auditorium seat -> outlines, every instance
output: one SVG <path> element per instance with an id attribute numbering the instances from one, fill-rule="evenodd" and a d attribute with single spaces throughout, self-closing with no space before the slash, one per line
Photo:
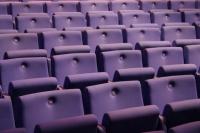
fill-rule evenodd
<path id="1" fill-rule="evenodd" d="M 139 3 L 136 1 L 122 0 L 123 1 L 119 0 L 115 0 L 117 1 L 111 1 L 109 5 L 111 11 L 117 12 L 121 10 L 139 10 L 140 8 Z"/>
<path id="2" fill-rule="evenodd" d="M 87 101 L 86 101 L 87 113 L 91 113 L 96 115 L 99 123 L 101 124 L 104 113 L 105 113 L 116 110 L 128 108 L 133 107 L 143 106 L 143 102 L 142 95 L 141 86 L 139 82 L 137 81 L 126 81 L 122 82 L 113 82 L 102 84 L 91 86 L 87 87 L 84 95 L 87 95 L 83 98 L 88 98 L 83 100 L 89 100 Z"/>
<path id="3" fill-rule="evenodd" d="M 17 98 L 20 96 L 36 93 L 47 91 L 49 91 L 56 90 L 57 88 L 57 79 L 52 77 L 46 77 L 48 78 L 43 78 L 29 79 L 21 80 L 17 80 L 10 82 L 9 87 L 9 94 L 12 98 L 13 103 L 16 102 Z"/>
<path id="4" fill-rule="evenodd" d="M 34 133 L 64 133 L 68 132 L 75 133 L 102 133 L 104 132 L 100 132 L 96 129 L 98 129 L 98 125 L 97 121 L 96 116 L 92 115 L 86 115 L 84 116 L 80 116 L 72 117 L 56 120 L 52 122 L 48 122 L 37 125 L 35 129 Z"/>
<path id="5" fill-rule="evenodd" d="M 96 11 L 94 12 L 95 11 L 87 13 L 86 18 L 87 18 L 88 26 L 95 28 L 98 26 L 103 25 L 118 25 L 118 18 L 117 14 L 111 11 Z"/>
<path id="6" fill-rule="evenodd" d="M 108 2 L 109 1 L 104 0 L 102 1 L 80 1 L 79 10 L 80 11 L 85 14 L 88 12 L 95 11 L 109 11 Z"/>
<path id="7" fill-rule="evenodd" d="M 0 98 L 0 133 L 3 130 L 12 129 L 10 128 L 15 128 L 15 124 L 13 112 L 12 103 L 10 97 L 6 96 L 4 96 Z"/>
<path id="8" fill-rule="evenodd" d="M 124 10 L 118 12 L 120 13 L 118 13 L 119 19 L 119 23 L 126 26 L 126 27 L 130 27 L 131 24 L 139 23 L 139 24 L 144 23 L 148 23 L 152 22 L 150 20 L 150 14 L 147 12 L 145 12 L 141 10 L 136 10 L 128 11 L 130 10 L 126 11 L 127 10 L 123 11 Z"/>
<path id="9" fill-rule="evenodd" d="M 53 23 L 54 27 L 58 29 L 58 30 L 62 30 L 67 27 L 86 27 L 87 23 L 85 17 L 85 15 L 79 12 L 63 12 L 61 13 L 55 13 L 52 18 L 53 19 Z"/>
<path id="10" fill-rule="evenodd" d="M 51 91 L 43 92 L 27 95 L 21 96 L 19 97 L 19 101 L 16 106 L 15 111 L 19 114 L 15 116 L 17 123 L 16 122 L 17 127 L 25 127 L 27 131 L 27 133 L 33 133 L 34 129 L 34 127 L 38 124 L 40 124 L 64 118 L 76 116 L 83 115 L 84 113 L 81 94 L 80 90 L 76 89 L 72 89 L 74 90 L 64 90 L 60 91 L 60 90 Z M 36 109 L 38 110 L 36 112 L 35 108 Z"/>
<path id="11" fill-rule="evenodd" d="M 18 58 L 33 57 L 47 57 L 47 51 L 43 49 L 32 49 L 28 50 L 13 50 L 5 52 L 4 59 L 9 59 Z"/>
<path id="12" fill-rule="evenodd" d="M 9 13 L 8 10 L 9 3 L 7 2 L 1 2 L 0 5 L 0 13 L 1 15 L 5 15 Z"/>
<path id="13" fill-rule="evenodd" d="M 98 66 L 100 71 L 103 71 L 108 73 L 110 77 L 110 80 L 113 80 L 114 75 L 115 71 L 119 69 L 134 68 L 142 67 L 143 66 L 142 61 L 142 56 L 140 51 L 134 50 L 117 50 L 115 51 L 110 51 L 102 52 L 101 55 L 101 59 L 100 57 Z"/>
<path id="14" fill-rule="evenodd" d="M 97 68 L 96 57 L 94 53 L 72 53 L 70 54 L 56 55 L 52 57 L 52 75 L 57 78 L 58 82 L 59 85 L 63 86 L 65 79 L 66 76 L 70 75 L 92 73 L 98 72 Z"/>
<path id="15" fill-rule="evenodd" d="M 119 133 L 123 132 L 130 133 L 136 132 L 134 133 L 145 133 L 165 133 L 161 129 L 159 126 L 160 126 L 159 111 L 158 107 L 154 105 L 150 105 L 152 106 L 136 107 L 130 108 L 112 111 L 107 112 L 104 116 L 103 119 L 103 125 L 105 126 L 107 133 Z M 157 130 L 161 130 L 161 131 L 155 131 Z M 154 131 L 152 132 L 147 132 L 149 131 Z"/>
<path id="16" fill-rule="evenodd" d="M 0 63 L 0 70 L 1 84 L 4 92 L 7 93 L 8 93 L 8 87 L 10 82 L 15 80 L 30 79 L 35 78 L 48 77 L 49 75 L 48 71 L 47 58 L 43 57 L 36 57 L 32 58 L 20 58 L 5 60 L 1 60 Z"/>
<path id="17" fill-rule="evenodd" d="M 158 0 L 142 0 L 140 1 L 141 9 L 145 11 L 149 11 L 155 9 L 168 9 L 168 1 Z"/>
<path id="18" fill-rule="evenodd" d="M 27 3 L 21 2 L 15 2 L 11 3 L 11 8 L 12 16 L 15 17 L 18 15 L 20 15 L 22 13 L 42 13 L 44 12 L 43 7 L 43 3 L 41 2 L 25 2 Z"/>
<path id="19" fill-rule="evenodd" d="M 198 115 L 200 112 L 200 103 L 199 99 L 193 99 L 189 100 L 180 101 L 169 103 L 165 106 L 163 114 L 167 128 L 175 128 L 176 130 L 176 126 L 183 125 L 188 124 L 186 123 L 191 123 L 195 121 L 199 121 L 200 119 L 199 115 Z M 179 129 L 178 127 L 177 130 Z M 185 132 L 188 133 L 190 132 Z"/>
<path id="20" fill-rule="evenodd" d="M 16 17 L 16 28 L 17 28 L 19 32 L 23 32 L 28 29 L 37 28 L 51 28 L 52 26 L 51 27 L 50 17 L 49 15 L 42 13 L 26 13 L 28 14 L 23 14 L 19 16 Z"/>
<path id="21" fill-rule="evenodd" d="M 40 42 L 40 44 L 42 44 L 41 48 L 43 48 L 47 50 L 48 54 L 49 58 L 50 57 L 52 49 L 53 48 L 57 46 L 64 46 L 83 45 L 82 36 L 80 31 L 56 31 L 50 32 L 52 31 L 46 31 L 48 32 L 44 32 L 40 35 L 42 36 Z"/>
<path id="22" fill-rule="evenodd" d="M 189 8 L 194 9 L 195 9 L 195 0 L 170 0 L 170 9 L 177 9 L 188 8 L 191 9 Z"/>
<path id="23" fill-rule="evenodd" d="M 162 33 L 162 40 L 164 40 L 171 41 L 171 42 L 177 39 L 196 39 L 196 34 L 195 27 L 193 26 L 183 26 L 179 25 L 181 26 L 167 26 L 163 27 L 161 31 Z"/>
<path id="24" fill-rule="evenodd" d="M 157 23 L 157 24 L 161 25 L 165 23 L 170 23 L 174 22 L 173 23 L 177 22 L 181 23 L 182 22 L 181 13 L 179 12 L 173 11 L 175 12 L 169 10 L 169 11 L 152 12 L 151 13 L 151 20 L 153 23 Z"/>
<path id="25" fill-rule="evenodd" d="M 189 22 L 187 23 L 194 24 L 192 23 L 196 22 L 200 21 L 200 11 L 198 10 L 199 11 L 192 10 L 190 11 L 184 11 L 182 12 L 184 17 L 182 18 L 184 18 L 184 22 Z"/>
<path id="26" fill-rule="evenodd" d="M 143 60 L 144 66 L 148 67 L 152 67 L 157 71 L 160 66 L 167 65 L 180 64 L 184 64 L 184 59 L 183 52 L 182 48 L 178 47 L 157 47 L 155 48 L 150 48 L 144 49 L 143 54 Z"/>
<path id="27" fill-rule="evenodd" d="M 31 33 L 11 33 L 7 34 L 0 34 L 0 43 L 1 41 L 0 50 L 0 58 L 3 59 L 5 55 L 5 52 L 15 50 L 24 50 L 39 49 L 38 38 L 37 39 L 37 34 Z"/>
<path id="28" fill-rule="evenodd" d="M 95 29 L 93 30 L 87 30 L 84 34 L 83 39 L 87 39 L 85 41 L 86 44 L 90 46 L 91 50 L 91 52 L 95 52 L 96 47 L 97 45 L 106 44 L 119 43 L 123 43 L 123 38 L 122 31 L 119 29 Z"/>
<path id="29" fill-rule="evenodd" d="M 178 76 L 173 76 L 163 77 L 152 79 L 147 80 L 145 89 L 143 89 L 144 93 L 143 92 L 144 95 L 143 96 L 146 104 L 150 104 L 157 105 L 162 113 L 163 110 L 165 105 L 172 102 L 187 100 L 193 99 L 197 99 L 197 91 L 195 77 L 192 75 L 180 75 Z"/>
<path id="30" fill-rule="evenodd" d="M 147 28 L 127 28 L 126 31 L 127 40 L 126 40 L 127 42 L 132 44 L 133 46 L 134 49 L 136 44 L 137 43 L 141 41 L 160 41 L 161 39 L 161 32 L 159 28 L 149 28 L 145 27 Z"/>
<path id="31" fill-rule="evenodd" d="M 11 29 L 13 29 L 13 25 L 12 16 L 10 15 L 0 15 L 0 30 Z"/>
<path id="32" fill-rule="evenodd" d="M 77 12 L 78 2 L 76 1 L 59 1 L 55 2 L 48 2 L 45 4 L 46 10 L 47 13 L 51 15 L 57 12 Z"/>

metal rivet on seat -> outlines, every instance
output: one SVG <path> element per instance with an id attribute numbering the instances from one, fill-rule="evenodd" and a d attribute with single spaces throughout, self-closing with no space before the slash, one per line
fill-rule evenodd
<path id="1" fill-rule="evenodd" d="M 22 68 L 27 68 L 28 66 L 29 65 L 25 62 L 21 63 L 21 65 Z"/>
<path id="2" fill-rule="evenodd" d="M 113 88 L 111 91 L 112 96 L 114 96 L 118 95 L 120 91 L 119 90 L 118 88 Z"/>
<path id="3" fill-rule="evenodd" d="M 67 17 L 67 22 L 70 22 L 72 19 L 72 17 Z"/>
<path id="4" fill-rule="evenodd" d="M 63 4 L 59 4 L 59 8 L 63 8 L 65 6 Z"/>
<path id="5" fill-rule="evenodd" d="M 120 60 L 124 60 L 126 57 L 126 55 L 124 54 L 120 54 Z"/>
<path id="6" fill-rule="evenodd" d="M 186 3 L 183 1 L 181 1 L 180 4 L 183 5 Z"/>
<path id="7" fill-rule="evenodd" d="M 13 40 L 14 43 L 18 43 L 20 40 L 20 38 L 18 37 L 14 37 Z"/>
<path id="8" fill-rule="evenodd" d="M 168 86 L 170 88 L 174 88 L 176 85 L 174 81 L 169 81 Z"/>
<path id="9" fill-rule="evenodd" d="M 169 15 L 168 12 L 167 14 L 166 12 L 165 17 L 167 17 L 168 19 Z"/>
<path id="10" fill-rule="evenodd" d="M 50 104 L 51 105 L 56 103 L 56 98 L 52 96 L 53 97 L 49 97 L 48 100 L 48 104 Z"/>
<path id="11" fill-rule="evenodd" d="M 176 30 L 177 32 L 181 32 L 183 31 L 179 28 L 177 28 Z"/>
<path id="12" fill-rule="evenodd" d="M 32 18 L 31 21 L 32 23 L 36 23 L 37 22 L 36 18 Z"/>
<path id="13" fill-rule="evenodd" d="M 107 35 L 106 31 L 105 33 L 104 31 L 102 34 L 102 37 L 106 37 Z"/>
<path id="14" fill-rule="evenodd" d="M 166 50 L 162 51 L 162 57 L 166 57 L 168 55 L 168 51 L 164 51 Z"/>
<path id="15" fill-rule="evenodd" d="M 25 8 L 29 9 L 30 7 L 31 6 L 27 4 L 26 3 Z"/>
<path id="16" fill-rule="evenodd" d="M 134 16 L 133 14 L 134 19 L 137 19 L 138 17 L 139 16 L 135 14 Z"/>
<path id="17" fill-rule="evenodd" d="M 59 39 L 59 40 L 63 40 L 67 37 L 63 34 L 60 34 Z"/>
<path id="18" fill-rule="evenodd" d="M 75 57 L 74 56 L 73 61 L 75 64 L 79 62 L 79 59 Z"/>
<path id="19" fill-rule="evenodd" d="M 106 16 L 101 16 L 101 19 L 105 20 L 106 18 Z"/>
<path id="20" fill-rule="evenodd" d="M 96 7 L 96 3 L 92 3 L 92 7 Z"/>
<path id="21" fill-rule="evenodd" d="M 126 1 L 125 3 L 124 1 L 122 4 L 123 7 L 126 7 L 127 5 Z"/>
<path id="22" fill-rule="evenodd" d="M 141 30 L 139 31 L 143 34 L 145 34 L 145 30 Z"/>

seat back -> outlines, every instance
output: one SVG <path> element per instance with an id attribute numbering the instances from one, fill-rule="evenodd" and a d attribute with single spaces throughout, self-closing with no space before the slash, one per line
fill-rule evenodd
<path id="1" fill-rule="evenodd" d="M 143 102 L 141 88 L 140 83 L 137 81 L 126 81 L 122 82 L 111 82 L 109 83 L 92 86 L 87 87 L 86 92 L 87 97 L 88 101 L 87 108 L 88 113 L 91 113 L 96 115 L 100 123 L 102 120 L 103 114 L 108 112 L 110 111 L 127 108 L 139 106 L 143 106 Z"/>
<path id="2" fill-rule="evenodd" d="M 168 1 L 158 0 L 154 1 L 156 0 L 142 0 L 140 4 L 142 9 L 142 10 L 147 11 L 149 11 L 155 9 L 168 9 Z"/>
<path id="3" fill-rule="evenodd" d="M 124 1 L 111 1 L 110 6 L 110 10 L 115 11 L 113 12 L 118 12 L 120 10 L 138 10 L 139 8 L 139 3 L 136 1 L 122 0 Z"/>
<path id="4" fill-rule="evenodd" d="M 11 81 L 23 79 L 27 79 L 43 77 L 47 77 L 49 76 L 48 71 L 47 59 L 44 57 L 36 57 L 32 58 L 20 58 L 5 60 L 1 60 L 0 63 L 0 71 L 1 83 L 3 90 L 3 91 L 8 92 L 8 86 Z"/>
<path id="5" fill-rule="evenodd" d="M 0 15 L 0 29 L 2 30 L 9 29 L 13 29 L 13 25 L 12 16 L 10 15 Z"/>
<path id="6" fill-rule="evenodd" d="M 170 6 L 171 4 L 170 8 L 173 9 L 184 9 L 182 8 L 190 9 L 195 8 L 195 0 L 170 0 Z"/>

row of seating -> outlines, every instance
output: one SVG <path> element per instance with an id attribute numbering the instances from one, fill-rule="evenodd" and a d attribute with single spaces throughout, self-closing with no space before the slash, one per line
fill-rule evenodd
<path id="1" fill-rule="evenodd" d="M 43 49 L 47 50 L 48 57 L 56 51 L 51 50 L 56 47 L 64 52 L 68 47 L 64 48 L 64 46 L 76 46 L 87 45 L 91 48 L 91 52 L 95 52 L 97 46 L 103 44 L 108 44 L 121 43 L 121 45 L 128 43 L 130 43 L 133 49 L 141 49 L 139 44 L 145 45 L 149 45 L 150 48 L 154 45 L 165 46 L 170 46 L 173 41 L 174 46 L 178 46 L 186 44 L 198 44 L 199 42 L 198 38 L 200 37 L 199 27 L 198 25 L 195 31 L 195 27 L 188 24 L 187 26 L 164 26 L 160 31 L 160 28 L 152 28 L 147 26 L 142 28 L 140 24 L 139 27 L 125 29 L 125 26 L 120 26 L 119 29 L 113 29 L 113 27 L 105 26 L 100 26 L 101 29 L 89 29 L 83 32 L 79 31 L 81 29 L 66 28 L 66 31 L 56 31 L 55 29 L 51 29 L 47 28 L 46 31 L 43 29 L 27 30 L 28 33 L 14 33 L 0 34 L 0 43 L 1 41 L 0 50 L 0 55 L 1 59 L 6 58 L 10 58 L 5 53 L 10 51 L 25 50 L 39 49 Z M 38 32 L 38 34 L 32 33 L 30 32 Z M 62 48 L 58 48 L 58 46 L 63 46 Z M 151 26 L 153 24 L 145 24 Z M 73 30 L 75 31 L 69 31 L 69 29 Z M 195 33 L 197 29 L 197 34 Z M 149 41 L 151 42 L 144 42 Z"/>
<path id="2" fill-rule="evenodd" d="M 108 133 L 119 133 L 123 131 L 130 132 L 144 132 L 162 129 L 162 124 L 166 124 L 167 129 L 183 124 L 199 120 L 200 102 L 197 98 L 197 94 L 195 77 L 192 75 L 181 75 L 177 76 L 169 76 L 146 80 L 144 83 L 144 88 L 142 88 L 139 81 L 126 81 L 105 83 L 91 86 L 82 89 L 82 95 L 80 90 L 76 89 L 64 90 L 57 90 L 57 83 L 55 78 L 38 79 L 37 83 L 31 80 L 27 82 L 13 82 L 12 85 L 13 89 L 28 89 L 33 91 L 34 89 L 46 91 L 38 93 L 26 95 L 21 94 L 12 97 L 13 110 L 10 98 L 6 96 L 0 99 L 0 105 L 3 110 L 0 120 L 7 120 L 0 125 L 1 129 L 14 128 L 15 126 L 19 128 L 26 128 L 28 133 L 33 133 L 35 126 L 38 125 L 34 132 L 47 133 L 56 133 L 61 129 L 61 133 L 68 129 L 75 130 L 76 132 L 80 131 L 76 124 L 80 122 L 84 123 L 81 127 L 87 131 L 89 127 L 97 128 L 97 123 L 102 124 Z M 85 114 L 94 114 L 97 118 L 93 117 L 93 123 L 87 123 L 87 118 L 92 116 L 83 116 Z M 76 118 L 64 119 L 62 118 L 72 117 L 74 116 L 81 116 L 79 121 L 75 122 Z M 163 116 L 165 120 L 165 123 L 159 119 L 159 114 Z M 198 129 L 197 131 L 192 133 L 198 133 Z M 14 112 L 14 117 L 12 113 L 12 112 Z M 192 128 L 190 129 L 194 130 L 196 129 Z M 87 124 L 91 125 L 88 127 Z M 92 132 L 96 133 L 95 130 Z"/>
<path id="3" fill-rule="evenodd" d="M 73 12 L 77 11 L 85 13 L 89 11 L 107 11 L 112 10 L 110 11 L 127 10 L 136 10 L 140 9 L 146 11 L 148 11 L 152 9 L 170 9 L 191 8 L 200 8 L 199 4 L 200 2 L 197 0 L 169 0 L 171 1 L 163 0 L 142 0 L 138 1 L 136 0 L 128 1 L 130 0 L 126 0 L 118 1 L 120 0 L 108 2 L 110 1 L 79 1 L 81 2 L 75 1 L 60 1 L 56 2 L 40 1 L 25 2 L 16 2 L 9 4 L 8 0 L 6 0 L 7 3 L 4 2 L 0 3 L 0 14 L 11 14 L 14 16 L 21 12 L 38 12 L 46 12 L 51 14 L 55 12 Z M 20 0 L 15 0 L 18 1 Z"/>
<path id="4" fill-rule="evenodd" d="M 49 28 L 53 27 L 59 30 L 62 30 L 67 27 L 84 27 L 89 26 L 95 28 L 101 25 L 125 25 L 126 27 L 130 27 L 134 24 L 151 23 L 155 23 L 161 26 L 165 23 L 180 23 L 184 22 L 192 24 L 199 21 L 200 19 L 200 14 L 199 10 L 195 9 L 196 10 L 183 10 L 182 12 L 178 12 L 170 10 L 155 10 L 150 13 L 145 12 L 141 10 L 136 10 L 126 11 L 128 10 L 120 11 L 118 14 L 111 11 L 106 11 L 90 12 L 85 16 L 84 14 L 77 12 L 72 12 L 68 13 L 64 12 L 55 13 L 52 17 L 52 21 L 51 18 L 48 14 L 42 13 L 24 13 L 20 15 L 15 18 L 14 27 L 13 24 L 13 20 L 11 15 L 0 15 L 0 23 L 1 21 L 0 29 L 11 29 L 16 28 L 19 32 L 23 32 L 28 29 L 35 28 Z"/>

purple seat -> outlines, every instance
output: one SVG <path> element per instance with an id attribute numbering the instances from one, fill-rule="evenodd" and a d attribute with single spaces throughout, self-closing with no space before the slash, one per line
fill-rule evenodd
<path id="1" fill-rule="evenodd" d="M 150 79 L 146 81 L 146 86 L 144 90 L 145 91 L 143 96 L 145 99 L 145 103 L 148 104 L 153 104 L 158 106 L 161 112 L 163 111 L 165 105 L 172 102 L 193 99 L 197 98 L 197 93 L 195 77 L 192 75 L 181 75 L 177 76 L 173 76 Z"/>
<path id="2" fill-rule="evenodd" d="M 0 5 L 0 13 L 1 15 L 5 15 L 8 14 L 8 9 L 9 3 L 7 2 L 1 2 Z"/>
<path id="3" fill-rule="evenodd" d="M 28 29 L 45 28 L 50 28 L 52 27 L 50 21 L 50 16 L 46 14 L 40 13 L 30 13 L 26 14 L 19 16 L 16 17 L 16 26 L 18 30 L 18 31 L 23 32 Z"/>
<path id="4" fill-rule="evenodd" d="M 57 46 L 53 48 L 51 52 L 51 56 L 58 55 L 66 54 L 79 53 L 89 53 L 90 51 L 90 50 L 89 46 L 85 45 L 76 45 L 74 46 Z"/>
<path id="5" fill-rule="evenodd" d="M 55 13 L 56 12 L 76 12 L 77 10 L 78 2 L 76 1 L 59 1 L 55 2 L 47 2 L 45 6 L 46 6 L 46 9 L 47 13 L 51 14 L 51 15 Z"/>
<path id="6" fill-rule="evenodd" d="M 0 133 L 2 130 L 6 130 L 11 128 L 15 128 L 15 125 L 13 112 L 12 103 L 10 97 L 6 96 L 5 97 L 1 97 L 0 100 Z"/>
<path id="7" fill-rule="evenodd" d="M 169 133 L 199 133 L 200 129 L 200 121 L 196 121 L 194 122 L 188 123 L 174 127 L 169 130 Z"/>
<path id="8" fill-rule="evenodd" d="M 119 43 L 123 43 L 123 38 L 122 31 L 119 29 L 96 29 L 92 30 L 87 30 L 84 35 L 84 39 L 86 39 L 86 44 L 90 46 L 91 50 L 91 52 L 95 52 L 96 46 L 102 44 L 106 44 Z"/>
<path id="9" fill-rule="evenodd" d="M 82 13 L 86 14 L 87 12 L 94 11 L 109 11 L 108 2 L 109 1 L 81 1 L 79 7 L 81 9 L 79 9 Z"/>
<path id="10" fill-rule="evenodd" d="M 174 46 L 179 47 L 184 47 L 190 45 L 199 45 L 200 43 L 200 39 L 178 39 L 174 41 L 173 44 Z"/>
<path id="11" fill-rule="evenodd" d="M 170 0 L 170 8 L 173 9 L 177 9 L 188 8 L 192 8 L 190 9 L 194 8 L 195 10 L 195 0 Z"/>
<path id="12" fill-rule="evenodd" d="M 31 50 L 15 50 L 7 51 L 4 56 L 4 59 L 9 59 L 18 58 L 33 57 L 47 57 L 47 51 L 42 49 L 33 49 Z"/>
<path id="13" fill-rule="evenodd" d="M 136 132 L 134 133 L 140 133 L 150 131 L 155 131 L 159 129 L 159 122 L 160 124 L 159 115 L 159 110 L 157 106 L 153 105 L 149 106 L 139 107 L 135 107 L 126 109 L 117 110 L 115 111 L 110 111 L 104 115 L 103 120 L 103 124 L 105 127 L 107 132 L 110 133 L 119 133 L 123 132 L 130 133 Z"/>
<path id="14" fill-rule="evenodd" d="M 148 48 L 144 50 L 143 55 L 143 60 L 144 66 L 148 67 L 152 67 L 157 71 L 160 66 L 167 65 L 180 64 L 184 64 L 184 61 L 183 52 L 182 48 L 178 47 L 158 47 L 156 48 Z"/>
<path id="15" fill-rule="evenodd" d="M 24 50 L 39 49 L 38 38 L 37 39 L 37 34 L 31 33 L 11 33 L 7 34 L 0 34 L 0 43 L 1 41 L 0 50 L 0 58 L 3 59 L 5 54 L 5 52 L 15 50 Z"/>
<path id="16" fill-rule="evenodd" d="M 68 132 L 75 133 L 98 133 L 97 130 L 97 120 L 95 116 L 93 115 L 86 115 L 84 116 L 79 116 L 68 118 L 56 120 L 52 122 L 43 123 L 41 124 L 36 126 L 34 133 L 64 133 Z"/>
<path id="17" fill-rule="evenodd" d="M 46 77 L 48 78 L 43 78 L 29 79 L 21 80 L 17 80 L 10 82 L 9 87 L 9 95 L 13 98 L 18 98 L 20 96 L 36 93 L 37 93 L 45 91 L 49 91 L 56 90 L 57 88 L 57 82 L 56 78 L 50 77 Z M 15 102 L 14 100 L 13 102 Z"/>
<path id="18" fill-rule="evenodd" d="M 11 10 L 12 8 L 11 13 L 12 11 L 12 16 L 15 17 L 21 13 L 42 13 L 44 12 L 43 7 L 43 3 L 41 2 L 25 2 L 27 3 L 21 2 L 13 2 L 11 5 Z"/>
<path id="19" fill-rule="evenodd" d="M 119 23 L 126 26 L 126 27 L 130 27 L 131 24 L 140 23 L 150 23 L 150 14 L 146 12 L 144 12 L 140 10 L 134 10 L 136 11 L 132 10 L 134 11 L 119 11 Z"/>
<path id="20" fill-rule="evenodd" d="M 143 106 L 143 102 L 141 88 L 140 83 L 137 81 L 125 81 L 123 82 L 112 82 L 98 85 L 92 86 L 87 87 L 86 90 L 85 96 L 87 99 L 85 99 L 87 104 L 86 104 L 88 114 L 89 113 L 91 113 L 96 115 L 99 123 L 101 123 L 104 113 L 105 113 L 116 110 L 128 108 L 132 107 Z"/>
<path id="21" fill-rule="evenodd" d="M 26 133 L 26 129 L 22 128 L 13 128 L 15 129 L 10 129 L 1 131 L 1 133 Z"/>
<path id="22" fill-rule="evenodd" d="M 18 97 L 20 102 L 15 106 L 19 106 L 14 110 L 19 113 L 16 117 L 17 123 L 16 123 L 18 127 L 24 127 L 27 129 L 27 133 L 33 133 L 34 129 L 34 127 L 38 124 L 49 122 L 60 119 L 70 117 L 82 115 L 84 114 L 82 100 L 81 94 L 80 90 L 76 89 L 72 89 L 74 90 L 66 90 L 60 91 L 58 90 L 45 92 L 37 93 Z M 37 108 L 37 111 L 35 111 L 35 108 Z"/>
<path id="23" fill-rule="evenodd" d="M 13 25 L 12 16 L 10 15 L 0 15 L 0 29 L 2 30 L 9 29 L 13 29 Z"/>
<path id="24" fill-rule="evenodd" d="M 160 77 L 167 76 L 182 75 L 195 75 L 197 71 L 197 69 L 196 65 L 192 64 L 176 64 L 174 65 L 167 65 L 161 66 L 158 70 L 157 76 Z"/>
<path id="25" fill-rule="evenodd" d="M 42 44 L 41 48 L 43 48 L 47 50 L 48 54 L 48 56 L 50 56 L 52 48 L 56 47 L 57 46 L 68 46 L 79 45 L 83 45 L 82 36 L 81 32 L 79 31 L 56 31 L 50 32 L 52 31 L 46 31 L 48 32 L 43 32 L 41 36 L 42 36 L 40 42 L 41 40 L 40 44 Z"/>
<path id="26" fill-rule="evenodd" d="M 168 9 L 168 1 L 158 0 L 142 0 L 140 1 L 141 9 L 145 11 L 149 11 L 155 9 Z"/>
<path id="27" fill-rule="evenodd" d="M 96 58 L 95 54 L 91 53 L 74 53 L 70 54 L 58 55 L 52 57 L 52 75 L 57 78 L 58 82 L 62 87 L 64 83 L 64 81 L 66 76 L 71 75 L 87 73 L 92 73 L 97 72 L 97 67 Z"/>
<path id="28" fill-rule="evenodd" d="M 79 12 L 66 12 L 62 13 L 57 13 L 54 15 L 53 16 L 53 21 L 54 27 L 58 29 L 59 30 L 61 30 L 67 27 L 86 27 L 86 22 L 85 15 Z"/>
<path id="29" fill-rule="evenodd" d="M 161 37 L 161 33 L 159 28 L 127 28 L 126 31 L 127 38 L 126 39 L 127 42 L 132 44 L 133 46 L 134 49 L 136 44 L 137 43 L 141 41 L 160 41 Z"/>
<path id="30" fill-rule="evenodd" d="M 115 71 L 119 69 L 133 68 L 142 67 L 142 56 L 140 51 L 132 50 L 119 50 L 115 51 L 111 51 L 103 52 L 101 53 L 101 57 L 99 58 L 99 62 L 98 66 L 100 71 L 103 71 L 108 73 L 110 77 L 110 80 L 112 80 L 114 76 Z"/>
<path id="31" fill-rule="evenodd" d="M 158 24 L 154 23 L 143 23 L 141 24 L 133 24 L 129 27 L 134 28 L 146 28 L 144 27 L 149 28 L 160 28 L 160 26 Z"/>
<path id="32" fill-rule="evenodd" d="M 117 14 L 111 11 L 96 11 L 94 12 L 95 11 L 87 13 L 87 17 L 86 15 L 87 18 L 88 26 L 95 28 L 98 26 L 103 25 L 118 25 L 118 18 Z"/>
<path id="33" fill-rule="evenodd" d="M 119 69 L 115 71 L 114 78 L 113 80 L 116 81 L 123 81 L 138 80 L 141 82 L 143 82 L 145 80 L 154 78 L 155 74 L 155 70 L 153 68 L 147 67 L 149 68 L 133 68 L 123 69 Z"/>
<path id="34" fill-rule="evenodd" d="M 154 23 L 158 23 L 156 24 L 163 25 L 165 23 L 170 23 L 174 22 L 172 23 L 178 22 L 182 22 L 181 14 L 182 13 L 178 12 L 173 11 L 175 12 L 169 11 L 163 11 L 159 12 L 152 12 L 151 15 L 151 21 Z"/>
<path id="35" fill-rule="evenodd" d="M 8 86 L 11 81 L 18 80 L 35 78 L 48 77 L 49 75 L 48 73 L 47 58 L 43 57 L 36 57 L 32 58 L 20 58 L 5 60 L 1 60 L 0 63 L 0 70 L 1 84 L 4 92 L 8 93 Z"/>
<path id="36" fill-rule="evenodd" d="M 162 40 L 164 40 L 171 41 L 171 42 L 178 39 L 196 39 L 196 34 L 195 27 L 191 26 L 166 26 L 162 28 Z"/>
<path id="37" fill-rule="evenodd" d="M 136 42 L 135 49 L 140 50 L 144 50 L 148 48 L 164 47 L 170 47 L 173 45 L 168 41 L 141 41 L 137 43 Z"/>
<path id="38" fill-rule="evenodd" d="M 94 28 L 90 27 L 67 27 L 62 30 L 67 31 L 79 31 L 83 32 L 87 30 L 92 30 Z"/>
<path id="39" fill-rule="evenodd" d="M 195 121 L 199 121 L 200 120 L 200 116 L 198 115 L 200 112 L 200 103 L 199 99 L 190 99 L 192 100 L 188 100 L 175 102 L 170 103 L 165 106 L 163 116 L 164 116 L 167 128 L 171 128 L 180 125 L 193 122 Z"/>
<path id="40" fill-rule="evenodd" d="M 110 4 L 110 10 L 115 11 L 113 12 L 118 12 L 120 10 L 138 10 L 139 8 L 139 3 L 136 1 L 122 0 L 124 1 L 111 1 Z"/>
<path id="41" fill-rule="evenodd" d="M 184 17 L 184 21 L 189 23 L 192 24 L 195 22 L 196 22 L 200 21 L 200 11 L 198 10 L 199 11 L 192 10 L 190 11 L 184 11 L 183 13 Z"/>
<path id="42" fill-rule="evenodd" d="M 199 70 L 200 66 L 200 63 L 198 59 L 197 58 L 199 57 L 200 45 L 188 45 L 190 46 L 186 46 L 185 45 L 184 50 L 185 63 L 194 64 L 197 66 L 197 69 L 199 73 L 200 68 Z"/>

